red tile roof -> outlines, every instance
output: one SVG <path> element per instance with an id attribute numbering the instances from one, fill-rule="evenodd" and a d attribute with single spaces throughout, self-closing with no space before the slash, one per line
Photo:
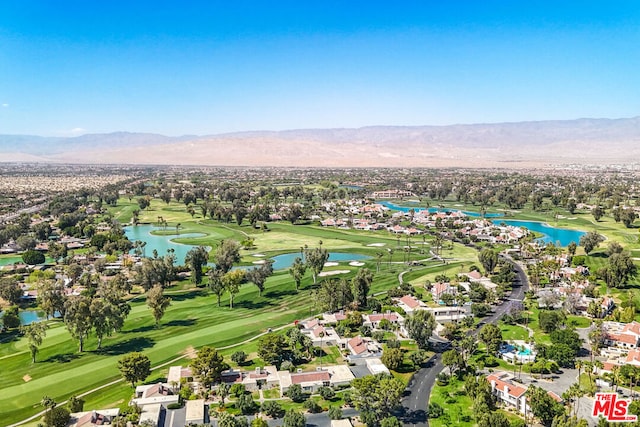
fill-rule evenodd
<path id="1" fill-rule="evenodd" d="M 325 371 L 321 372 L 312 372 L 291 374 L 291 378 L 292 384 L 299 384 L 307 382 L 313 382 L 330 381 L 330 374 Z"/>
<path id="2" fill-rule="evenodd" d="M 360 354 L 366 351 L 367 349 L 366 344 L 363 339 L 359 336 L 353 338 L 348 341 L 348 345 L 355 354 Z"/>
<path id="3" fill-rule="evenodd" d="M 522 396 L 527 390 L 527 388 L 518 384 L 507 381 L 502 380 L 497 374 L 492 374 L 487 377 L 487 379 L 490 383 L 495 381 L 495 388 L 501 392 L 504 392 L 505 386 L 507 387 L 507 393 L 511 396 L 518 398 Z"/>
<path id="4" fill-rule="evenodd" d="M 391 322 L 397 322 L 398 320 L 398 315 L 395 313 L 386 313 L 384 314 L 372 314 L 368 315 L 368 318 L 370 322 L 378 322 L 382 320 L 382 319 L 386 319 L 390 321 Z"/>
<path id="5" fill-rule="evenodd" d="M 417 300 L 417 299 L 410 295 L 406 295 L 399 299 L 399 301 L 411 308 L 415 308 L 420 306 L 420 301 Z"/>
<path id="6" fill-rule="evenodd" d="M 640 336 L 640 323 L 634 321 L 630 323 L 626 324 L 622 330 L 623 333 L 627 332 L 631 332 L 633 334 Z"/>
<path id="7" fill-rule="evenodd" d="M 640 363 L 640 350 L 635 349 L 629 351 L 627 356 L 626 358 L 626 362 L 629 363 L 633 362 Z"/>

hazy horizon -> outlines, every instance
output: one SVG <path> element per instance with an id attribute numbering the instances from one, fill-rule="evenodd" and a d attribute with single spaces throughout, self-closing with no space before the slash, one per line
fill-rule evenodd
<path id="1" fill-rule="evenodd" d="M 632 55 L 640 44 L 640 10 L 634 2 L 542 2 L 516 5 L 506 1 L 470 2 L 411 1 L 391 6 L 384 2 L 348 3 L 331 1 L 314 4 L 288 1 L 271 4 L 248 1 L 229 3 L 204 1 L 155 3 L 151 1 L 90 3 L 63 0 L 53 3 L 42 0 L 0 3 L 0 62 L 0 134 L 66 136 L 123 131 L 153 133 L 172 136 L 308 129 L 358 128 L 370 126 L 416 126 L 634 117 L 640 114 L 640 81 L 637 56 Z"/>

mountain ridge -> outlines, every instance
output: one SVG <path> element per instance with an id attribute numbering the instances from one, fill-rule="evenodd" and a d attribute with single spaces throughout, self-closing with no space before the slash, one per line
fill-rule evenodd
<path id="1" fill-rule="evenodd" d="M 619 119 L 587 119 L 471 124 L 459 124 L 439 126 L 368 126 L 357 128 L 299 129 L 273 131 L 250 131 L 205 135 L 168 136 L 152 133 L 139 133 L 122 131 L 102 134 L 87 134 L 75 137 L 48 137 L 25 135 L 0 135 L 0 161 L 22 161 L 13 158 L 39 158 L 44 162 L 200 165 L 215 166 L 297 166 L 338 167 L 363 166 L 431 167 L 446 166 L 493 167 L 512 163 L 519 168 L 573 163 L 628 162 L 640 162 L 640 117 Z"/>

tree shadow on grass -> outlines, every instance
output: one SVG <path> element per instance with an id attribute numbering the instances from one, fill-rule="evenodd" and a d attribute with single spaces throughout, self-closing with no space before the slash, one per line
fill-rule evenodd
<path id="1" fill-rule="evenodd" d="M 264 308 L 270 306 L 274 306 L 276 305 L 272 302 L 264 300 L 260 301 L 256 301 L 242 300 L 243 301 L 234 302 L 234 307 L 241 307 L 247 309 L 259 309 Z"/>
<path id="2" fill-rule="evenodd" d="M 19 340 L 21 336 L 19 328 L 14 330 L 1 332 L 0 335 L 0 344 L 3 344 Z"/>
<path id="3" fill-rule="evenodd" d="M 176 294 L 169 294 L 170 297 L 172 301 L 176 302 L 189 300 L 198 297 L 206 295 L 206 292 L 203 290 L 194 290 L 189 292 Z"/>
<path id="4" fill-rule="evenodd" d="M 95 351 L 95 353 L 103 355 L 120 355 L 135 351 L 140 351 L 153 346 L 156 342 L 154 340 L 147 337 L 136 337 L 131 339 L 111 345 Z"/>
<path id="5" fill-rule="evenodd" d="M 292 289 L 293 290 L 285 290 L 280 289 L 276 290 L 271 290 L 265 293 L 263 297 L 276 299 L 281 298 L 286 296 L 295 295 L 296 291 Z"/>
<path id="6" fill-rule="evenodd" d="M 67 363 L 78 358 L 82 357 L 80 353 L 66 353 L 64 354 L 59 354 L 52 356 L 42 362 Z"/>
<path id="7" fill-rule="evenodd" d="M 178 319 L 170 321 L 163 325 L 166 326 L 181 326 L 185 327 L 188 326 L 192 326 L 196 324 L 196 320 L 194 319 Z"/>
<path id="8" fill-rule="evenodd" d="M 135 333 L 148 332 L 153 330 L 157 328 L 156 327 L 155 325 L 145 325 L 147 326 L 143 326 L 124 332 L 131 333 Z"/>

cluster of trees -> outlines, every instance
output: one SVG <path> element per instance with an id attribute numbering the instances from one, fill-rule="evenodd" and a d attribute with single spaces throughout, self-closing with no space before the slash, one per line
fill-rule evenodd
<path id="1" fill-rule="evenodd" d="M 130 285 L 122 275 L 117 275 L 107 280 L 99 280 L 93 295 L 86 294 L 66 296 L 63 283 L 51 280 L 45 280 L 39 283 L 38 290 L 39 304 L 48 316 L 52 316 L 57 312 L 63 316 L 65 325 L 71 334 L 79 343 L 79 352 L 83 351 L 84 341 L 92 330 L 94 331 L 100 348 L 104 338 L 121 329 L 130 310 L 130 305 L 124 300 L 130 289 Z M 32 348 L 33 358 L 37 352 L 38 340 L 34 338 L 33 343 L 36 348 L 35 353 Z"/>
<path id="2" fill-rule="evenodd" d="M 577 332 L 569 328 L 564 329 L 555 329 L 550 333 L 550 337 L 552 344 L 548 346 L 540 344 L 536 346 L 538 352 L 537 359 L 547 359 L 555 361 L 561 368 L 573 368 L 577 357 L 581 349 L 582 341 Z"/>
<path id="3" fill-rule="evenodd" d="M 377 427 L 386 426 L 394 422 L 388 418 L 392 418 L 392 411 L 400 405 L 401 400 L 405 387 L 403 382 L 390 376 L 380 375 L 369 375 L 352 381 L 353 390 L 351 397 L 356 408 L 360 413 L 360 419 L 369 427 Z"/>
<path id="4" fill-rule="evenodd" d="M 296 364 L 312 358 L 314 348 L 312 340 L 307 336 L 301 333 L 297 327 L 287 329 L 284 335 L 273 333 L 269 333 L 260 338 L 258 345 L 258 354 L 266 363 L 280 366 L 284 369 L 292 368 Z"/>
<path id="5" fill-rule="evenodd" d="M 142 258 L 139 265 L 134 266 L 134 282 L 139 285 L 146 291 L 150 290 L 155 285 L 159 285 L 166 288 L 176 277 L 176 269 L 174 265 L 176 260 L 173 250 L 171 250 L 161 258 L 155 250 L 152 258 Z M 135 248 L 140 247 L 142 242 L 135 242 Z"/>
<path id="6" fill-rule="evenodd" d="M 215 260 L 215 267 L 208 270 L 209 287 L 213 294 L 216 295 L 218 306 L 220 306 L 221 297 L 227 291 L 230 297 L 230 307 L 233 308 L 233 302 L 234 296 L 240 291 L 240 286 L 244 283 L 251 282 L 258 288 L 260 297 L 264 289 L 267 278 L 273 274 L 272 264 L 268 262 L 248 270 L 232 270 L 233 265 L 240 260 L 240 245 L 236 242 L 232 240 L 223 240 L 217 248 L 214 256 Z M 189 255 L 193 252 L 192 258 L 197 258 L 195 270 L 192 267 L 192 278 L 196 284 L 202 275 L 201 270 L 208 258 L 205 249 L 201 247 L 190 251 Z"/>
<path id="7" fill-rule="evenodd" d="M 73 395 L 68 400 L 67 407 L 59 406 L 53 398 L 44 395 L 39 404 L 46 409 L 42 420 L 42 424 L 47 427 L 64 427 L 69 423 L 71 413 L 80 412 L 83 410 L 84 400 Z"/>
<path id="8" fill-rule="evenodd" d="M 349 307 L 356 310 L 362 308 L 368 307 L 368 296 L 373 280 L 373 274 L 368 268 L 360 268 L 354 278 L 349 281 L 342 279 L 326 280 L 321 283 L 317 293 L 316 303 L 319 310 L 324 311 L 333 312 L 346 307 Z"/>
<path id="9" fill-rule="evenodd" d="M 84 342 L 93 328 L 98 342 L 98 349 L 101 348 L 103 338 L 109 336 L 123 327 L 124 322 L 130 311 L 130 305 L 124 299 L 129 290 L 129 285 L 124 277 L 116 276 L 110 280 L 101 282 L 94 297 L 82 295 L 68 297 L 64 304 L 64 322 L 71 335 L 79 342 L 79 352 L 83 351 Z"/>

